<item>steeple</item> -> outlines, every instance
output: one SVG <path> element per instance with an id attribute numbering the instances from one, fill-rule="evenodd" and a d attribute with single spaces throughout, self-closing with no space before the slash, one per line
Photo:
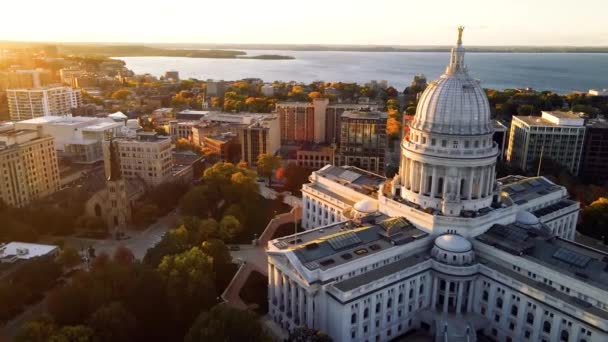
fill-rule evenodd
<path id="1" fill-rule="evenodd" d="M 464 58 L 465 50 L 462 45 L 462 35 L 464 30 L 464 26 L 458 26 L 458 38 L 456 46 L 451 49 L 450 63 L 446 69 L 445 74 L 450 75 L 460 73 L 466 73 L 467 71 L 466 67 L 464 63 Z"/>
<path id="2" fill-rule="evenodd" d="M 108 181 L 116 181 L 122 179 L 121 172 L 118 157 L 115 144 L 112 139 L 110 139 L 109 148 L 109 152 L 110 156 L 109 157 L 110 167 L 109 171 Z"/>

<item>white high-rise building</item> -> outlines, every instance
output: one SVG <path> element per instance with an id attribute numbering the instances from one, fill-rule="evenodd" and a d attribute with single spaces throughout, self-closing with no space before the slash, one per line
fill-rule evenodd
<path id="1" fill-rule="evenodd" d="M 81 106 L 82 102 L 82 96 L 79 90 L 64 86 L 47 87 L 34 89 L 6 89 L 9 111 L 11 120 L 17 121 L 52 115 L 66 115 L 71 114 L 71 109 Z"/>
<path id="2" fill-rule="evenodd" d="M 409 134 L 403 139 L 400 171 L 392 180 L 352 167 L 327 166 L 311 175 L 309 184 L 303 185 L 303 232 L 270 241 L 267 246 L 269 289 L 269 316 L 287 332 L 301 325 L 326 332 L 336 341 L 389 341 L 416 331 L 435 341 L 608 341 L 608 254 L 572 241 L 580 204 L 569 199 L 566 189 L 542 177 L 511 176 L 497 180 L 494 175 L 498 147 L 492 140 L 493 127 L 487 98 L 479 84 L 467 74 L 460 28 L 458 44 L 452 50 L 449 64 L 444 74 L 429 85 L 422 95 Z"/>

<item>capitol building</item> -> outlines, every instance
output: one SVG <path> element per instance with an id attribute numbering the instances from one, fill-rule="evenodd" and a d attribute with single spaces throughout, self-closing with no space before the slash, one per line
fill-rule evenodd
<path id="1" fill-rule="evenodd" d="M 405 340 L 413 332 L 427 334 L 432 341 L 564 341 L 577 342 L 608 341 L 608 254 L 573 241 L 580 203 L 570 200 L 565 188 L 543 177 L 511 176 L 497 179 L 495 169 L 499 151 L 492 139 L 494 129 L 488 100 L 478 81 L 468 75 L 460 27 L 457 45 L 452 49 L 449 62 L 444 74 L 430 84 L 421 96 L 409 133 L 402 141 L 399 174 L 390 179 L 352 167 L 326 166 L 310 175 L 310 183 L 303 185 L 303 232 L 269 241 L 267 246 L 269 289 L 269 316 L 286 332 L 302 325 L 324 331 L 336 341 L 374 341 Z"/>

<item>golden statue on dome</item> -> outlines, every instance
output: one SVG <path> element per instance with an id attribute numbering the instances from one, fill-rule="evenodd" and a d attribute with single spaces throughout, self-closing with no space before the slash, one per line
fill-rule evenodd
<path id="1" fill-rule="evenodd" d="M 463 26 L 459 26 L 458 29 L 458 44 L 462 44 L 462 34 L 464 30 L 465 27 Z"/>

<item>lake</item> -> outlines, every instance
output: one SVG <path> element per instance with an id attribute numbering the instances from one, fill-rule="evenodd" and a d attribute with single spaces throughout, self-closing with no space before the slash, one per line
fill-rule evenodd
<path id="1" fill-rule="evenodd" d="M 389 84 L 400 90 L 409 85 L 415 74 L 423 73 L 429 81 L 442 74 L 449 60 L 449 52 L 369 52 L 315 51 L 284 51 L 250 50 L 247 55 L 274 54 L 294 56 L 294 60 L 218 59 L 175 57 L 114 57 L 124 60 L 128 68 L 139 74 L 146 72 L 159 77 L 169 70 L 178 70 L 181 78 L 237 80 L 251 77 L 260 78 L 267 82 L 271 82 L 275 80 L 303 82 L 307 83 L 320 80 L 364 83 L 373 80 L 387 80 Z M 608 54 L 602 53 L 466 53 L 465 60 L 472 76 L 481 80 L 483 87 L 497 89 L 531 87 L 537 90 L 550 90 L 560 93 L 608 88 Z"/>

